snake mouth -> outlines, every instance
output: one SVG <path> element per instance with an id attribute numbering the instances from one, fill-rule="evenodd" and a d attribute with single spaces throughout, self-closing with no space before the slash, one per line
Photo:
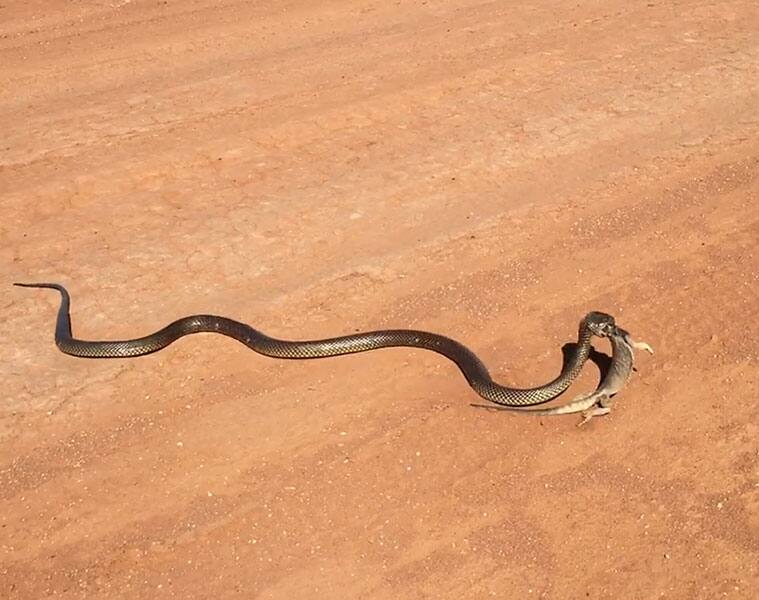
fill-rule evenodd
<path id="1" fill-rule="evenodd" d="M 617 329 L 614 317 L 606 313 L 598 311 L 592 311 L 586 315 L 585 320 L 584 320 L 589 330 L 595 335 L 599 337 L 609 337 L 615 334 Z"/>

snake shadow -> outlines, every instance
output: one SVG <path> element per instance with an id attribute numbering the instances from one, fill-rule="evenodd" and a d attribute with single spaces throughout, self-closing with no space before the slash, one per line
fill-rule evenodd
<path id="1" fill-rule="evenodd" d="M 606 375 L 611 367 L 612 357 L 605 353 L 597 350 L 591 346 L 589 356 L 589 361 L 594 363 L 598 369 L 599 373 L 599 384 Z M 566 343 L 562 348 L 563 361 L 562 370 L 567 364 L 571 355 L 575 352 L 578 345 L 577 343 Z M 493 410 L 508 410 L 508 408 L 502 408 L 496 405 L 489 405 L 477 403 L 470 403 L 471 407 Z M 562 392 L 559 396 L 563 395 L 566 392 Z"/>

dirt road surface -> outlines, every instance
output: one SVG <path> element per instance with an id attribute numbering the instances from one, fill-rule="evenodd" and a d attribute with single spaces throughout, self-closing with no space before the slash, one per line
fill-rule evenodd
<path id="1" fill-rule="evenodd" d="M 759 255 L 759 5 L 753 0 L 303 1 L 3 1 L 0 5 L 0 282 L 0 382 L 0 598 L 460 599 L 465 598 L 755 598 L 759 585 Z M 9 287 L 12 281 L 56 281 L 70 288 L 74 334 L 94 340 L 146 334 L 185 314 L 207 312 L 233 317 L 284 338 L 315 338 L 377 328 L 423 328 L 455 337 L 477 351 L 499 382 L 520 386 L 542 384 L 559 372 L 562 345 L 575 339 L 578 321 L 589 310 L 605 310 L 658 353 L 641 357 L 612 414 L 577 429 L 577 417 L 537 418 L 472 408 L 478 399 L 452 364 L 435 354 L 401 348 L 321 361 L 291 362 L 263 358 L 231 340 L 211 335 L 189 337 L 156 354 L 136 359 L 87 361 L 58 353 L 51 337 L 59 298 L 51 291 Z M 567 397 L 595 387 L 599 372 L 590 363 Z"/>

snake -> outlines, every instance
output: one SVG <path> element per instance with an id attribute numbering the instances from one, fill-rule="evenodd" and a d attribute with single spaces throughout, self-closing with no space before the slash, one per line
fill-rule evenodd
<path id="1" fill-rule="evenodd" d="M 501 406 L 532 406 L 550 401 L 565 391 L 580 372 L 590 353 L 592 337 L 607 337 L 609 327 L 614 325 L 614 318 L 606 313 L 595 311 L 589 312 L 580 322 L 577 342 L 570 351 L 558 376 L 545 385 L 529 388 L 518 388 L 501 385 L 493 381 L 485 365 L 472 351 L 458 341 L 435 333 L 409 329 L 389 329 L 365 332 L 318 340 L 289 341 L 271 337 L 243 323 L 226 317 L 203 314 L 182 317 L 153 333 L 139 338 L 116 341 L 91 341 L 72 337 L 69 293 L 62 285 L 55 283 L 15 283 L 20 287 L 54 289 L 62 295 L 55 328 L 55 343 L 60 351 L 71 356 L 90 358 L 122 358 L 146 355 L 163 349 L 184 336 L 204 332 L 216 333 L 232 338 L 258 353 L 272 358 L 293 359 L 313 359 L 359 353 L 382 348 L 401 347 L 419 348 L 440 354 L 456 364 L 471 388 L 484 399 Z"/>

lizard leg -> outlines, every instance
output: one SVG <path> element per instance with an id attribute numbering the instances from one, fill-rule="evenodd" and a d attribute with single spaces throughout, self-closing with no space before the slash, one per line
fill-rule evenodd
<path id="1" fill-rule="evenodd" d="M 601 394 L 595 404 L 586 410 L 582 411 L 582 420 L 578 423 L 578 427 L 585 424 L 594 417 L 598 416 L 602 416 L 610 413 L 613 401 L 608 394 Z"/>
<path id="2" fill-rule="evenodd" d="M 589 421 L 596 416 L 602 416 L 607 414 L 611 412 L 611 408 L 607 407 L 596 406 L 592 408 L 582 412 L 583 419 L 576 425 L 579 427 L 585 424 Z"/>
<path id="3" fill-rule="evenodd" d="M 644 350 L 651 354 L 655 354 L 652 348 L 649 344 L 641 341 L 635 341 L 631 338 L 629 338 L 630 343 L 632 347 L 638 350 Z"/>

